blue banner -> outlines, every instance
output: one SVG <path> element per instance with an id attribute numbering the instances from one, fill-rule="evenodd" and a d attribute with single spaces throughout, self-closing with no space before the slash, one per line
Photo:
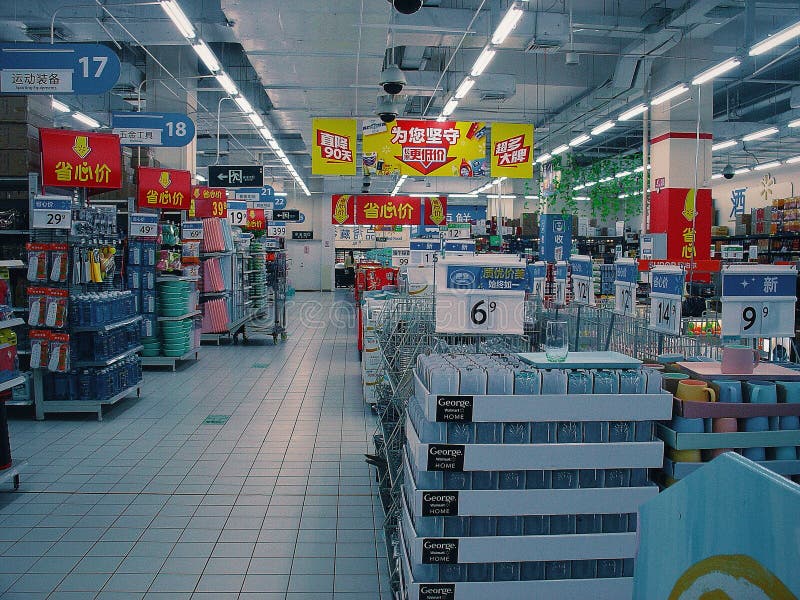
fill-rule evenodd
<path id="1" fill-rule="evenodd" d="M 572 268 L 572 273 L 573 277 L 583 277 L 592 278 L 592 262 L 590 258 L 582 258 L 572 257 L 570 264 Z"/>
<path id="2" fill-rule="evenodd" d="M 431 251 L 441 251 L 441 242 L 438 240 L 432 241 L 412 240 L 409 246 L 410 250 Z"/>
<path id="3" fill-rule="evenodd" d="M 465 266 L 447 265 L 447 287 L 453 289 L 492 290 L 507 290 L 524 291 L 529 289 L 532 283 L 527 276 L 527 269 L 523 267 L 499 266 Z"/>
<path id="4" fill-rule="evenodd" d="M 480 220 L 486 220 L 486 206 L 474 206 L 456 205 L 447 207 L 447 223 L 474 223 Z"/>
<path id="5" fill-rule="evenodd" d="M 654 271 L 652 271 L 651 294 L 660 294 L 683 297 L 684 272 L 674 272 L 666 273 Z"/>
<path id="6" fill-rule="evenodd" d="M 571 252 L 572 240 L 572 215 L 566 215 L 542 214 L 540 221 L 540 247 L 539 255 L 541 259 L 547 262 L 555 262 L 559 260 L 565 260 L 569 258 Z"/>
<path id="7" fill-rule="evenodd" d="M 112 116 L 112 131 L 119 136 L 121 145 L 134 146 L 143 145 L 169 147 L 182 147 L 187 145 L 195 138 L 195 123 L 186 114 L 178 113 L 138 112 L 114 112 Z"/>
<path id="8" fill-rule="evenodd" d="M 248 198 L 252 197 L 254 200 L 257 196 L 258 199 L 253 201 L 264 202 L 268 202 L 273 203 L 272 209 L 279 209 L 285 207 L 285 198 L 279 198 L 283 201 L 281 206 L 278 206 L 278 201 L 279 197 L 274 196 L 274 189 L 270 186 L 266 185 L 262 187 L 239 188 L 236 191 L 237 196 L 241 195 Z"/>
<path id="9" fill-rule="evenodd" d="M 536 263 L 528 266 L 528 270 L 530 273 L 530 277 L 535 278 L 545 278 L 546 276 L 547 268 L 546 264 L 540 264 Z"/>
<path id="10" fill-rule="evenodd" d="M 71 209 L 71 201 L 68 199 L 50 199 L 36 198 L 33 202 L 33 210 L 65 211 Z"/>
<path id="11" fill-rule="evenodd" d="M 476 245 L 475 241 L 445 241 L 445 252 L 458 252 L 475 253 Z"/>
<path id="12" fill-rule="evenodd" d="M 627 283 L 636 283 L 638 280 L 638 269 L 636 264 L 623 264 L 615 263 L 615 281 Z"/>
<path id="13" fill-rule="evenodd" d="M 101 44 L 83 43 L 75 44 L 59 43 L 55 44 L 41 43 L 19 43 L 15 44 L 0 44 L 0 93 L 9 94 L 61 94 L 98 95 L 110 91 L 119 80 L 121 68 L 120 61 L 116 53 L 110 48 Z"/>
<path id="14" fill-rule="evenodd" d="M 722 297 L 754 297 L 758 296 L 769 297 L 795 297 L 796 293 L 797 277 L 796 273 L 765 274 L 743 273 L 722 273 Z"/>
<path id="15" fill-rule="evenodd" d="M 557 264 L 555 271 L 555 279 L 566 280 L 567 276 L 568 273 L 566 264 Z"/>

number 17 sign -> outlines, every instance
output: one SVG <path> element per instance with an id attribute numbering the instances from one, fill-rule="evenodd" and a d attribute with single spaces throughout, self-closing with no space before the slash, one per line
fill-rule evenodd
<path id="1" fill-rule="evenodd" d="M 722 335 L 749 338 L 794 337 L 797 272 L 795 266 L 769 265 L 731 265 L 722 269 Z"/>

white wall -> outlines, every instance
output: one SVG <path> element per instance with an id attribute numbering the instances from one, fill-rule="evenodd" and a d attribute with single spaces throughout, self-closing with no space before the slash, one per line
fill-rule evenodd
<path id="1" fill-rule="evenodd" d="M 791 197 L 800 192 L 800 168 L 781 167 L 769 172 L 754 172 L 735 176 L 732 180 L 718 179 L 712 181 L 712 193 L 714 208 L 719 211 L 719 225 L 732 225 L 736 220 L 730 216 L 732 205 L 731 199 L 733 190 L 746 188 L 745 197 L 745 213 L 749 213 L 751 209 L 764 207 L 771 205 L 772 199 Z M 767 179 L 767 184 L 765 187 L 765 176 Z"/>

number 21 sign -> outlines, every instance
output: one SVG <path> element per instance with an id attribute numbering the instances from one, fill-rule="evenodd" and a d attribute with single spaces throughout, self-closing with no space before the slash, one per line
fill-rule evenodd
<path id="1" fill-rule="evenodd" d="M 749 338 L 794 337 L 797 274 L 795 266 L 769 265 L 732 265 L 722 269 L 722 335 Z"/>

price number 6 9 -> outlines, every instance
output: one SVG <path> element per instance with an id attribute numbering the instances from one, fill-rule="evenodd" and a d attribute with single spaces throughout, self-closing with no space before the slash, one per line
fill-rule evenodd
<path id="1" fill-rule="evenodd" d="M 471 307 L 470 314 L 470 320 L 475 325 L 484 325 L 487 321 L 489 314 L 495 312 L 497 308 L 496 302 L 492 301 L 480 300 Z"/>

